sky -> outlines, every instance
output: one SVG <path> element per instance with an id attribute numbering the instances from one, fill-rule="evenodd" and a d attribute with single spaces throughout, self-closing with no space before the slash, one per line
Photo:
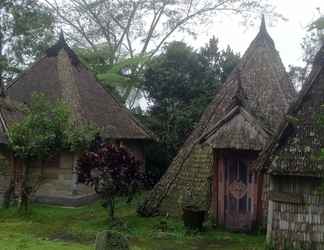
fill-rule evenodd
<path id="1" fill-rule="evenodd" d="M 271 3 L 276 7 L 276 11 L 289 20 L 285 21 L 282 20 L 274 22 L 266 17 L 268 31 L 275 43 L 276 48 L 279 52 L 283 62 L 288 70 L 288 65 L 303 65 L 302 58 L 303 51 L 300 44 L 307 31 L 307 26 L 319 16 L 318 7 L 324 14 L 324 0 L 272 0 Z M 259 22 L 255 21 L 255 26 L 244 26 L 235 16 L 231 15 L 226 18 L 222 18 L 222 22 L 215 17 L 215 21 L 212 25 L 208 26 L 208 29 L 200 33 L 197 39 L 190 38 L 186 37 L 185 41 L 194 47 L 199 48 L 209 41 L 207 40 L 214 35 L 219 38 L 220 45 L 224 48 L 229 44 L 235 51 L 243 54 L 256 35 L 259 29 Z"/>
<path id="2" fill-rule="evenodd" d="M 301 46 L 301 42 L 307 31 L 307 26 L 319 16 L 318 7 L 323 15 L 324 11 L 324 0 L 268 0 L 275 7 L 277 12 L 283 15 L 288 21 L 279 20 L 275 22 L 270 17 L 266 17 L 268 31 L 275 43 L 284 64 L 288 71 L 288 65 L 303 66 L 302 58 L 303 52 Z M 258 32 L 260 23 L 257 19 L 253 26 L 249 26 L 243 25 L 240 18 L 236 15 L 221 15 L 218 17 L 213 18 L 213 22 L 203 27 L 197 27 L 198 35 L 196 39 L 187 35 L 176 34 L 170 40 L 182 40 L 188 44 L 195 48 L 199 48 L 205 45 L 212 36 L 219 38 L 220 47 L 225 48 L 228 44 L 236 52 L 243 54 Z M 67 0 L 56 0 L 59 2 L 63 2 Z"/>

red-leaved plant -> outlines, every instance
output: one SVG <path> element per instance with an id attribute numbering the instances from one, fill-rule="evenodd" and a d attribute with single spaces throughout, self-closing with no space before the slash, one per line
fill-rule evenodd
<path id="1" fill-rule="evenodd" d="M 78 182 L 94 187 L 95 191 L 104 201 L 109 213 L 110 218 L 114 220 L 114 199 L 118 196 L 126 196 L 131 197 L 137 191 L 139 186 L 143 183 L 143 176 L 140 170 L 140 162 L 135 159 L 124 147 L 119 147 L 105 142 L 100 138 L 98 137 L 88 151 L 81 155 L 78 161 L 78 165 L 77 169 L 78 175 Z"/>

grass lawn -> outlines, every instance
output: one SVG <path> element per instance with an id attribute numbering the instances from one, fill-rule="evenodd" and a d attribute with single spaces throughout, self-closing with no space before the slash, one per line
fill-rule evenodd
<path id="1" fill-rule="evenodd" d="M 25 249 L 42 250 L 94 250 L 93 243 L 97 232 L 106 229 L 111 229 L 112 225 L 109 222 L 105 211 L 99 203 L 79 208 L 66 208 L 53 206 L 37 205 L 33 205 L 30 214 L 26 215 L 20 215 L 15 209 L 5 210 L 0 210 L 0 250 L 21 250 Z M 263 250 L 264 235 L 247 235 L 227 232 L 207 226 L 205 232 L 195 234 L 186 232 L 180 220 L 160 217 L 150 218 L 143 218 L 136 216 L 135 210 L 136 204 L 128 205 L 122 202 L 118 202 L 116 210 L 117 216 L 123 223 L 113 227 L 113 229 L 124 233 L 130 240 L 132 250 L 241 250 Z M 167 225 L 167 229 L 164 233 L 159 228 L 161 221 L 165 221 Z"/>

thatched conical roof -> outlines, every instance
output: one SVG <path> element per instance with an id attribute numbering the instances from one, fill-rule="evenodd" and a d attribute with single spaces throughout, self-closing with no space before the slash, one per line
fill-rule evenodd
<path id="1" fill-rule="evenodd" d="M 262 153 L 258 161 L 257 166 L 258 170 L 266 171 L 274 175 L 291 175 L 312 176 L 317 177 L 324 176 L 324 159 L 321 151 L 324 145 L 324 64 L 324 45 L 318 53 L 314 61 L 312 70 L 295 103 L 291 106 L 287 115 L 276 135 Z"/>
<path id="2" fill-rule="evenodd" d="M 188 188 L 198 196 L 207 197 L 205 190 L 209 188 L 207 179 L 212 175 L 212 168 L 213 156 L 211 150 L 198 148 L 204 144 L 208 144 L 215 149 L 227 149 L 252 150 L 259 151 L 263 149 L 271 136 L 278 127 L 296 94 L 294 88 L 289 79 L 279 55 L 275 48 L 274 42 L 268 33 L 263 18 L 259 32 L 243 56 L 239 64 L 233 71 L 216 95 L 202 116 L 200 122 L 192 134 L 187 140 L 171 164 L 168 170 L 153 190 L 138 211 L 146 216 L 162 212 L 172 212 L 173 208 L 179 205 L 182 193 Z"/>
<path id="3" fill-rule="evenodd" d="M 62 100 L 68 104 L 72 110 L 73 116 L 77 119 L 92 123 L 102 130 L 104 137 L 112 139 L 152 139 L 151 132 L 144 127 L 141 123 L 137 121 L 133 115 L 109 93 L 97 82 L 93 74 L 80 61 L 78 57 L 75 53 L 67 44 L 62 33 L 57 43 L 47 50 L 46 55 L 34 64 L 12 83 L 7 89 L 8 95 L 23 103 L 30 103 L 31 97 L 34 92 L 40 92 L 45 94 L 52 101 Z"/>

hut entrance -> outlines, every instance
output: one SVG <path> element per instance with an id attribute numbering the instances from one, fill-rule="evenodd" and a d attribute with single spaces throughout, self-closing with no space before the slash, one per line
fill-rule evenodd
<path id="1" fill-rule="evenodd" d="M 257 155 L 256 153 L 224 152 L 218 157 L 214 182 L 214 195 L 214 199 L 217 200 L 216 212 L 219 223 L 223 225 L 228 229 L 238 231 L 247 231 L 251 230 L 252 226 L 256 219 L 256 215 L 257 183 L 257 179 L 255 175 L 251 170 L 251 166 Z"/>

